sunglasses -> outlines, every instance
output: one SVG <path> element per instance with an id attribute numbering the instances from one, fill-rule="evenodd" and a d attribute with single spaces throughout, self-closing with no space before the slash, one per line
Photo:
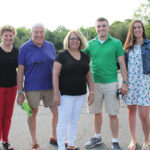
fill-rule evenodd
<path id="1" fill-rule="evenodd" d="M 124 94 L 122 94 L 121 89 L 118 89 L 116 93 L 117 99 L 119 100 L 123 98 Z"/>

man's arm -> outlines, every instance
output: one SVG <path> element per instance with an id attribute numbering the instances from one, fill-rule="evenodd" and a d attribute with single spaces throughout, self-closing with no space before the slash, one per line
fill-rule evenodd
<path id="1" fill-rule="evenodd" d="M 123 79 L 123 81 L 124 81 L 121 88 L 122 94 L 126 94 L 128 90 L 128 84 L 124 82 L 128 82 L 126 81 L 128 80 L 127 75 L 127 71 L 125 62 L 125 58 L 124 55 L 119 57 L 118 56 L 118 60 L 120 67 Z"/>
<path id="2" fill-rule="evenodd" d="M 23 65 L 19 65 L 18 67 L 18 71 L 17 80 L 18 90 L 19 92 L 18 93 L 17 102 L 20 106 L 22 104 L 25 99 L 24 92 L 23 93 L 23 88 L 24 74 L 24 66 Z"/>

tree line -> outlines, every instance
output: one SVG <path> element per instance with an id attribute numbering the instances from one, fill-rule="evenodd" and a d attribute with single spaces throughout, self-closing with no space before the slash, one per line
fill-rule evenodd
<path id="1" fill-rule="evenodd" d="M 133 15 L 133 19 L 139 19 L 143 21 L 144 23 L 147 38 L 150 39 L 150 0 L 147 0 L 143 3 L 141 3 L 140 7 L 136 9 Z M 122 22 L 120 21 L 114 21 L 110 26 L 110 28 L 109 33 L 114 37 L 122 41 L 123 46 L 128 32 L 129 26 L 132 20 L 131 19 L 127 19 Z M 64 38 L 68 32 L 70 30 L 62 26 L 58 26 L 55 31 L 51 31 L 47 29 L 46 30 L 46 40 L 50 41 L 51 42 L 55 45 L 56 51 L 63 49 L 63 42 Z M 25 27 L 21 27 L 16 29 L 17 30 L 17 34 L 15 38 L 14 45 L 15 47 L 19 49 L 22 44 L 29 40 L 31 36 L 30 33 L 30 29 L 28 29 Z M 86 37 L 88 41 L 94 38 L 96 35 L 95 27 L 93 26 L 94 27 L 83 28 L 85 27 L 80 27 L 79 29 L 84 35 Z"/>
<path id="2" fill-rule="evenodd" d="M 46 30 L 46 34 L 45 39 L 51 42 L 55 45 L 56 51 L 63 49 L 63 42 L 64 38 L 68 32 L 70 30 L 62 26 L 58 26 L 55 31 L 51 31 L 47 29 Z M 122 44 L 124 44 L 128 32 L 129 26 L 132 20 L 130 19 L 126 19 L 126 20 L 122 22 L 120 21 L 114 21 L 110 26 L 110 28 L 109 33 L 114 37 L 122 41 Z M 30 29 L 29 29 L 25 27 L 20 27 L 15 30 L 17 30 L 17 34 L 15 38 L 14 45 L 15 47 L 19 49 L 22 44 L 26 42 L 26 41 L 30 39 L 31 35 L 30 34 Z M 87 39 L 88 41 L 94 38 L 96 35 L 95 27 L 93 27 L 95 26 L 86 28 L 80 27 L 79 29 L 84 35 Z M 147 38 L 150 39 L 150 22 L 149 20 L 146 24 L 145 22 L 145 27 Z"/>

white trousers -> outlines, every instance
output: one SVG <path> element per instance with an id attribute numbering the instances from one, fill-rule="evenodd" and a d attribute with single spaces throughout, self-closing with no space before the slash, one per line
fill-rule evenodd
<path id="1" fill-rule="evenodd" d="M 85 95 L 77 96 L 62 95 L 60 99 L 60 105 L 58 107 L 58 119 L 57 130 L 57 134 L 58 150 L 65 150 L 65 142 L 67 136 L 67 138 L 69 147 L 70 146 L 74 146 L 74 143 L 76 138 L 77 124 L 80 114 L 81 110 L 85 100 Z"/>

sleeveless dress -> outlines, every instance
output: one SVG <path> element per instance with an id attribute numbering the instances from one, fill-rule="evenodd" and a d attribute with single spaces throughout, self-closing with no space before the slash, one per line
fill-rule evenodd
<path id="1" fill-rule="evenodd" d="M 141 46 L 139 45 L 135 45 L 133 51 L 132 50 L 129 54 L 128 65 L 128 92 L 124 99 L 126 105 L 137 105 L 146 106 L 150 106 L 150 74 L 143 74 L 143 66 L 141 52 Z"/>

